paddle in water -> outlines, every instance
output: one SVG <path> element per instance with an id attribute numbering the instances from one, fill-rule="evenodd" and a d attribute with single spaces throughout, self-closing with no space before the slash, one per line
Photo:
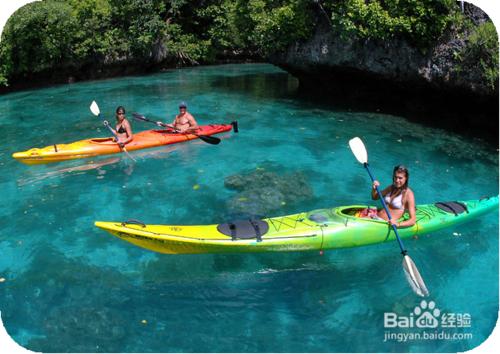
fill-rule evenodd
<path id="1" fill-rule="evenodd" d="M 120 147 L 132 161 L 136 162 L 136 160 L 132 158 L 125 147 L 118 143 L 118 139 L 119 140 L 117 136 L 113 130 L 109 125 L 109 124 L 105 119 L 103 123 L 106 126 L 114 137 Z M 91 106 L 90 104 L 90 109 L 93 114 L 98 117 L 101 117 L 100 113 L 100 109 L 95 101 L 92 101 Z"/>
<path id="2" fill-rule="evenodd" d="M 203 141 L 210 144 L 215 145 L 219 144 L 221 141 L 219 138 L 205 135 L 201 135 L 191 132 L 187 133 L 182 133 L 180 134 L 191 134 L 196 136 L 202 140 Z M 138 120 L 153 123 L 157 126 L 157 122 L 149 119 L 144 116 L 137 113 L 132 113 L 133 117 Z M 173 129 L 174 132 L 181 133 L 177 130 L 170 125 L 164 124 L 160 124 L 165 127 L 169 127 Z"/>
<path id="3" fill-rule="evenodd" d="M 424 297 L 429 295 L 429 292 L 415 264 L 407 254 L 407 250 L 405 249 L 396 227 L 397 225 L 391 224 L 403 256 L 403 268 L 407 279 L 414 292 L 418 295 Z M 374 179 L 375 180 L 368 166 L 368 160 L 367 151 L 363 142 L 358 136 L 349 141 L 349 145 L 356 158 L 366 169 L 373 183 Z M 390 221 L 391 216 L 384 199 L 377 185 L 376 187 L 376 191 Z"/>

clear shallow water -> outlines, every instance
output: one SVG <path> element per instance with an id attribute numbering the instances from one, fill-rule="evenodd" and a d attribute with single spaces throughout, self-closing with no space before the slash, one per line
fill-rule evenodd
<path id="1" fill-rule="evenodd" d="M 367 146 L 373 173 L 385 185 L 389 183 L 393 165 L 404 162 L 411 170 L 410 183 L 420 204 L 446 200 L 469 199 L 498 194 L 498 151 L 481 143 L 408 122 L 404 118 L 371 113 L 342 111 L 327 105 L 308 102 L 296 96 L 297 83 L 292 77 L 270 65 L 232 65 L 178 70 L 155 75 L 82 83 L 0 96 L 0 122 L 4 138 L 0 146 L 1 188 L 0 279 L 0 307 L 5 327 L 15 340 L 30 350 L 66 352 L 186 352 L 323 352 L 464 351 L 483 342 L 495 325 L 498 309 L 498 216 L 493 213 L 482 219 L 405 242 L 432 293 L 430 298 L 442 312 L 471 314 L 471 328 L 453 330 L 449 333 L 472 332 L 472 338 L 461 340 L 421 340 L 405 342 L 384 341 L 384 311 L 408 316 L 421 301 L 409 289 L 401 269 L 401 257 L 396 243 L 336 251 L 276 254 L 163 256 L 125 243 L 93 227 L 94 220 L 139 219 L 146 223 L 199 224 L 223 222 L 238 214 L 228 202 L 239 195 L 223 185 L 228 175 L 273 172 L 285 178 L 299 172 L 310 186 L 312 195 L 267 210 L 268 217 L 332 206 L 369 202 L 370 179 L 348 149 L 348 139 L 360 135 Z M 197 141 L 133 153 L 135 164 L 123 156 L 110 156 L 43 166 L 24 166 L 9 157 L 13 151 L 107 135 L 101 124 L 87 109 L 94 98 L 109 120 L 117 105 L 125 105 L 129 118 L 134 110 L 154 119 L 173 118 L 179 100 L 185 100 L 200 124 L 239 120 L 240 134 L 225 134 L 217 147 Z M 149 124 L 131 121 L 135 131 L 152 128 Z"/>

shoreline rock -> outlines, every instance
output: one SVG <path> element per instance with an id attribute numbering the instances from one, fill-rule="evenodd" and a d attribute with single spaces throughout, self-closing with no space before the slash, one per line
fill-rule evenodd
<path id="1" fill-rule="evenodd" d="M 361 109 L 405 116 L 411 120 L 469 135 L 480 136 L 498 145 L 498 119 L 499 115 L 498 102 L 498 83 L 492 88 L 483 78 L 479 65 L 462 69 L 456 55 L 466 47 L 468 33 L 449 32 L 444 35 L 426 52 L 401 39 L 387 41 L 352 38 L 342 38 L 340 34 L 334 33 L 330 25 L 318 15 L 318 24 L 312 37 L 304 42 L 296 43 L 288 48 L 286 52 L 273 54 L 270 61 L 299 79 L 299 91 L 305 96 L 316 97 L 335 102 L 347 109 Z M 465 13 L 477 25 L 489 20 L 486 14 L 472 5 L 467 4 Z"/>

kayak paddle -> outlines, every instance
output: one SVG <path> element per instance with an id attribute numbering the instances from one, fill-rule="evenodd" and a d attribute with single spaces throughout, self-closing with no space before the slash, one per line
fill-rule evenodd
<path id="1" fill-rule="evenodd" d="M 219 144 L 221 141 L 219 138 L 210 136 L 195 134 L 197 133 L 188 132 L 190 133 L 181 133 L 184 134 L 192 134 L 196 136 L 202 140 L 203 141 L 210 144 L 215 145 Z M 138 120 L 144 121 L 152 123 L 157 124 L 157 122 L 149 119 L 144 116 L 137 113 L 132 113 L 133 117 Z M 173 128 L 174 132 L 179 132 L 179 131 Z M 162 126 L 168 126 L 165 124 L 161 123 Z"/>
<path id="2" fill-rule="evenodd" d="M 407 254 L 407 250 L 405 249 L 396 227 L 397 226 L 391 224 L 403 256 L 403 268 L 407 279 L 414 292 L 418 295 L 424 297 L 429 295 L 429 292 L 415 264 Z M 375 180 L 368 166 L 368 160 L 367 151 L 363 142 L 358 136 L 349 141 L 349 145 L 356 158 L 366 169 L 373 183 L 374 179 Z M 388 209 L 384 199 L 377 185 L 376 187 L 376 191 L 389 219 L 391 219 L 391 215 Z"/>
<path id="3" fill-rule="evenodd" d="M 90 108 L 91 111 L 95 116 L 100 117 L 100 110 L 96 102 L 92 101 Z M 105 119 L 103 123 L 106 127 L 107 127 L 116 140 L 118 142 L 118 140 L 119 140 L 117 136 L 109 125 L 109 124 Z M 132 161 L 136 162 L 136 160 L 132 158 L 125 147 L 117 143 L 120 147 L 127 155 Z"/>

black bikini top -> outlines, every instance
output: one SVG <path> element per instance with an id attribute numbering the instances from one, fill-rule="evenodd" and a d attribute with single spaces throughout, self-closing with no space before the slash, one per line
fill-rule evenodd
<path id="1" fill-rule="evenodd" d="M 126 129 L 122 126 L 121 125 L 117 132 L 120 134 L 122 134 L 126 133 Z"/>

